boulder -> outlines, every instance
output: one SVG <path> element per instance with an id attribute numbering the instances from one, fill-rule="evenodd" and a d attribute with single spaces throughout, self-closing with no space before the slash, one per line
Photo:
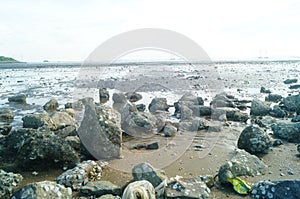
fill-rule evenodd
<path id="1" fill-rule="evenodd" d="M 261 118 L 256 118 L 254 121 L 255 124 L 259 124 L 257 125 L 262 128 L 271 127 L 269 126 L 277 122 L 276 119 L 270 116 L 265 116 Z"/>
<path id="2" fill-rule="evenodd" d="M 227 118 L 233 121 L 241 122 L 245 122 L 246 123 L 249 118 L 250 118 L 248 114 L 243 112 L 237 111 L 236 111 L 233 116 L 232 118 Z"/>
<path id="3" fill-rule="evenodd" d="M 24 94 L 19 94 L 21 95 L 16 95 L 8 98 L 9 103 L 10 102 L 22 104 L 26 104 L 26 95 Z"/>
<path id="4" fill-rule="evenodd" d="M 200 105 L 194 105 L 190 106 L 190 108 L 193 112 L 193 116 L 199 117 L 206 116 L 211 116 L 211 107 Z"/>
<path id="5" fill-rule="evenodd" d="M 92 196 L 94 197 L 98 197 L 107 194 L 117 195 L 121 195 L 122 193 L 121 187 L 118 186 L 108 181 L 96 181 L 94 182 L 88 182 L 86 185 L 82 186 L 81 185 L 80 192 L 84 195 Z"/>
<path id="6" fill-rule="evenodd" d="M 219 93 L 221 94 L 217 94 L 213 99 L 211 103 L 212 106 L 216 108 L 219 107 L 234 107 L 232 96 L 230 96 L 225 93 Z M 230 98 L 227 97 L 229 96 Z"/>
<path id="7" fill-rule="evenodd" d="M 193 111 L 187 106 L 185 104 L 179 103 L 180 117 L 181 121 L 190 120 L 193 118 Z"/>
<path id="8" fill-rule="evenodd" d="M 136 107 L 138 111 L 143 112 L 146 110 L 146 105 L 142 104 L 137 104 Z"/>
<path id="9" fill-rule="evenodd" d="M 167 103 L 167 99 L 165 98 L 155 98 L 153 99 L 152 99 L 151 103 L 150 103 L 148 108 L 150 112 L 154 112 L 153 113 L 157 111 L 168 111 L 169 107 L 169 105 Z"/>
<path id="10" fill-rule="evenodd" d="M 76 126 L 76 122 L 74 118 L 69 115 L 68 113 L 64 112 L 52 112 L 50 115 L 50 117 L 54 124 L 57 129 L 61 129 L 66 127 L 69 126 Z"/>
<path id="11" fill-rule="evenodd" d="M 17 167 L 28 169 L 46 170 L 49 168 L 56 168 L 71 167 L 75 166 L 79 162 L 79 158 L 74 149 L 63 139 L 56 135 L 47 128 L 41 128 L 37 130 L 33 129 L 20 128 L 13 130 L 10 134 L 5 137 L 4 144 L 5 150 L 1 150 L 6 161 L 14 162 Z"/>
<path id="12" fill-rule="evenodd" d="M 209 127 L 209 126 L 206 120 L 202 118 L 198 118 L 200 119 L 195 119 L 191 121 L 181 122 L 180 121 L 178 131 L 196 131 L 206 129 L 210 128 Z"/>
<path id="13" fill-rule="evenodd" d="M 15 174 L 11 172 L 5 172 L 4 170 L 0 169 L 0 198 L 5 199 L 9 199 L 11 196 L 14 190 L 19 184 L 22 181 L 23 177 L 19 174 Z"/>
<path id="14" fill-rule="evenodd" d="M 193 94 L 189 92 L 189 93 L 184 94 L 179 100 L 178 102 L 180 102 L 188 106 L 197 105 L 204 105 L 204 99 L 203 101 L 202 97 L 198 97 Z"/>
<path id="15" fill-rule="evenodd" d="M 0 134 L 4 135 L 8 135 L 12 128 L 12 126 L 7 124 L 0 124 Z"/>
<path id="16" fill-rule="evenodd" d="M 72 199 L 72 191 L 70 188 L 66 188 L 63 186 L 50 181 L 41 181 L 43 182 L 38 182 L 25 185 L 23 188 L 14 193 L 11 199 L 21 199 L 25 198 L 40 199 Z"/>
<path id="17" fill-rule="evenodd" d="M 284 84 L 288 84 L 297 83 L 298 79 L 286 79 L 285 81 L 284 79 Z"/>
<path id="18" fill-rule="evenodd" d="M 241 176 L 252 176 L 261 175 L 265 174 L 267 170 L 267 166 L 257 157 L 254 155 L 252 155 L 247 152 L 243 150 L 236 150 L 233 155 L 233 156 L 230 161 L 226 162 L 225 164 L 220 167 L 218 175 L 219 179 L 220 182 L 224 184 L 228 182 L 227 178 L 233 178 Z"/>
<path id="19" fill-rule="evenodd" d="M 22 118 L 23 124 L 23 128 L 30 128 L 37 129 L 44 126 L 48 127 L 52 130 L 56 130 L 57 129 L 54 123 L 50 117 L 46 114 L 28 114 Z"/>
<path id="20" fill-rule="evenodd" d="M 300 141 L 300 123 L 284 122 L 281 122 L 271 125 L 271 128 L 274 133 L 274 136 L 276 136 L 282 139 L 284 139 L 290 142 L 299 143 Z"/>
<path id="21" fill-rule="evenodd" d="M 270 111 L 270 106 L 266 103 L 257 99 L 253 99 L 251 106 L 250 114 L 256 116 L 262 116 L 267 115 Z"/>
<path id="22" fill-rule="evenodd" d="M 183 178 L 179 176 L 174 177 L 176 178 L 171 178 L 167 186 L 165 191 L 165 195 L 167 199 L 178 199 L 176 198 L 193 199 L 198 198 L 205 199 L 209 198 L 210 193 L 210 189 L 207 186 L 205 182 L 200 179 L 202 178 Z"/>
<path id="23" fill-rule="evenodd" d="M 299 89 L 300 88 L 300 84 L 293 84 L 295 85 L 291 85 L 290 84 L 289 89 Z"/>
<path id="24" fill-rule="evenodd" d="M 289 96 L 285 98 L 283 98 L 282 102 L 284 107 L 287 111 L 300 113 L 300 94 L 296 95 Z"/>
<path id="25" fill-rule="evenodd" d="M 265 153 L 268 148 L 272 146 L 271 139 L 267 133 L 261 129 L 252 125 L 245 128 L 240 135 L 238 141 L 238 148 L 243 149 L 252 154 L 261 153 Z"/>
<path id="26" fill-rule="evenodd" d="M 212 110 L 211 118 L 214 120 L 223 121 L 227 121 L 226 110 L 217 108 L 213 109 Z"/>
<path id="27" fill-rule="evenodd" d="M 59 106 L 59 105 L 56 99 L 52 99 L 46 103 L 43 107 L 44 110 L 49 113 L 50 112 L 56 111 Z"/>
<path id="28" fill-rule="evenodd" d="M 166 124 L 163 129 L 163 133 L 165 137 L 173 137 L 175 136 L 177 132 L 177 128 L 170 124 Z"/>
<path id="29" fill-rule="evenodd" d="M 299 198 L 300 194 L 300 181 L 298 180 L 285 180 L 281 181 L 261 181 L 252 186 L 252 191 L 250 192 L 253 198 L 262 199 L 268 198 L 273 199 L 271 198 L 278 199 L 295 199 Z"/>
<path id="30" fill-rule="evenodd" d="M 97 106 L 92 103 L 85 105 L 85 110 L 83 119 L 79 128 L 78 129 L 78 133 L 80 137 L 83 144 L 93 156 L 97 159 L 105 159 L 120 158 L 121 154 L 122 132 L 120 122 L 121 124 L 121 118 L 119 113 L 113 109 L 104 105 Z"/>
<path id="31" fill-rule="evenodd" d="M 273 117 L 279 118 L 283 118 L 286 117 L 286 112 L 283 110 L 277 105 L 275 105 L 272 110 L 271 110 L 269 114 Z"/>
<path id="32" fill-rule="evenodd" d="M 100 88 L 99 91 L 99 97 L 100 103 L 105 103 L 109 100 L 110 94 L 109 96 L 109 91 L 105 88 Z"/>
<path id="33" fill-rule="evenodd" d="M 138 93 L 134 92 L 129 92 L 125 94 L 125 95 L 130 102 L 136 102 L 142 99 L 142 95 Z"/>
<path id="34" fill-rule="evenodd" d="M 14 118 L 14 116 L 12 110 L 8 108 L 0 108 L 0 122 L 11 122 Z"/>
<path id="35" fill-rule="evenodd" d="M 132 174 L 134 178 L 135 181 L 146 180 L 150 182 L 154 187 L 156 187 L 162 183 L 163 181 L 167 179 L 167 177 L 164 171 L 155 169 L 148 163 L 141 163 L 137 165 L 132 169 Z"/>
<path id="36" fill-rule="evenodd" d="M 266 98 L 265 96 L 265 101 L 267 101 L 276 102 L 276 103 L 280 101 L 283 97 L 281 95 L 277 94 L 269 94 Z"/>
<path id="37" fill-rule="evenodd" d="M 112 98 L 114 103 L 118 103 L 116 104 L 120 103 L 123 104 L 127 103 L 127 100 L 124 94 L 125 93 L 114 93 Z"/>
<path id="38" fill-rule="evenodd" d="M 270 90 L 265 88 L 266 87 L 261 87 L 260 89 L 260 93 L 271 93 L 271 91 Z"/>
<path id="39" fill-rule="evenodd" d="M 136 181 L 129 184 L 125 189 L 122 196 L 122 199 L 135 199 L 139 198 L 144 199 L 156 199 L 155 190 L 152 184 L 149 182 L 145 180 L 139 180 L 141 181 Z"/>

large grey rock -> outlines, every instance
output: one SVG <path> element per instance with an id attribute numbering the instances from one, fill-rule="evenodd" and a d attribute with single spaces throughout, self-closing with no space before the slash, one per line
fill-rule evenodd
<path id="1" fill-rule="evenodd" d="M 233 178 L 241 176 L 251 176 L 262 175 L 266 173 L 267 167 L 259 158 L 254 155 L 252 155 L 247 152 L 243 150 L 236 150 L 233 155 L 233 156 L 230 160 L 220 167 L 218 175 L 220 183 L 228 183 L 228 178 Z"/>
<path id="2" fill-rule="evenodd" d="M 262 116 L 267 115 L 270 111 L 270 106 L 265 102 L 261 101 L 257 99 L 253 99 L 251 106 L 250 114 L 256 116 Z"/>
<path id="3" fill-rule="evenodd" d="M 22 104 L 26 104 L 26 95 L 24 94 L 19 94 L 21 95 L 16 95 L 8 98 L 8 101 L 11 102 Z"/>
<path id="4" fill-rule="evenodd" d="M 12 110 L 8 108 L 0 108 L 0 122 L 11 122 L 14 118 L 14 116 Z"/>
<path id="5" fill-rule="evenodd" d="M 204 105 L 204 100 L 200 97 L 198 97 L 191 93 L 187 93 L 185 94 L 180 98 L 178 102 L 182 102 L 184 104 L 188 106 L 197 105 Z"/>
<path id="6" fill-rule="evenodd" d="M 149 182 L 145 180 L 139 180 L 141 181 L 136 181 L 129 184 L 125 189 L 122 196 L 122 199 L 136 199 L 140 198 L 145 199 L 156 199 L 155 190 L 152 184 Z"/>
<path id="7" fill-rule="evenodd" d="M 252 125 L 245 128 L 240 135 L 238 141 L 238 148 L 243 149 L 252 154 L 261 153 L 266 152 L 267 149 L 272 146 L 271 139 L 267 133 L 261 129 Z"/>
<path id="8" fill-rule="evenodd" d="M 300 181 L 298 180 L 285 180 L 283 181 L 271 181 L 273 182 L 267 181 L 261 181 L 254 185 L 252 188 L 251 194 L 253 198 L 262 199 L 273 199 L 271 198 L 278 199 L 298 199 L 300 195 Z"/>
<path id="9" fill-rule="evenodd" d="M 153 99 L 152 99 L 151 103 L 150 103 L 148 108 L 150 112 L 163 111 L 168 111 L 169 107 L 169 105 L 167 103 L 167 99 L 165 98 L 155 98 Z"/>
<path id="10" fill-rule="evenodd" d="M 272 125 L 271 124 L 271 128 L 274 133 L 274 135 L 278 137 L 286 140 L 290 142 L 300 143 L 300 123 L 284 122 L 280 122 Z"/>
<path id="11" fill-rule="evenodd" d="M 38 129 L 40 127 L 44 127 L 44 126 L 48 127 L 52 130 L 56 130 L 56 127 L 54 123 L 50 117 L 46 114 L 28 114 L 22 118 L 23 123 L 23 127 L 25 128 L 29 128 Z"/>
<path id="12" fill-rule="evenodd" d="M 54 124 L 54 125 L 57 129 L 61 129 L 67 126 L 76 126 L 76 122 L 74 118 L 69 115 L 68 113 L 64 112 L 52 112 L 50 115 L 50 117 L 52 121 Z"/>
<path id="13" fill-rule="evenodd" d="M 72 199 L 72 191 L 70 188 L 66 188 L 63 186 L 50 181 L 41 181 L 43 182 L 38 182 L 30 184 L 28 184 L 21 189 L 14 193 L 14 195 L 10 198 L 13 199 L 24 199 L 22 198 L 31 199 Z"/>
<path id="14" fill-rule="evenodd" d="M 63 139 L 56 135 L 47 128 L 38 130 L 22 128 L 13 130 L 10 134 L 6 136 L 4 142 L 5 150 L 2 150 L 3 156 L 6 157 L 5 160 L 14 162 L 16 166 L 28 169 L 34 169 L 45 170 L 51 167 L 74 167 L 79 160 L 79 157 L 71 146 Z"/>
<path id="15" fill-rule="evenodd" d="M 286 116 L 286 112 L 283 110 L 277 105 L 276 104 L 270 112 L 270 115 L 277 118 L 284 118 Z"/>
<path id="16" fill-rule="evenodd" d="M 5 172 L 4 170 L 0 169 L 0 198 L 5 199 L 6 199 L 10 198 L 14 190 L 19 184 L 22 180 L 23 178 L 20 174 L 16 174 L 9 172 Z"/>
<path id="17" fill-rule="evenodd" d="M 109 94 L 109 90 L 108 92 L 106 88 L 100 88 L 99 91 L 99 95 L 100 103 L 106 103 L 109 99 L 110 95 Z"/>
<path id="18" fill-rule="evenodd" d="M 178 176 L 176 177 L 171 179 L 166 188 L 165 193 L 167 199 L 175 199 L 179 198 L 186 199 L 192 199 L 199 198 L 204 199 L 209 198 L 210 193 L 210 189 L 207 186 L 205 182 L 200 179 L 202 178 L 182 178 Z"/>
<path id="19" fill-rule="evenodd" d="M 285 98 L 283 98 L 282 103 L 283 101 L 284 108 L 288 111 L 300 113 L 300 94 L 297 95 L 289 96 Z"/>
<path id="20" fill-rule="evenodd" d="M 79 135 L 83 144 L 93 156 L 97 159 L 107 159 L 120 158 L 121 154 L 122 132 L 120 122 L 121 124 L 121 118 L 119 113 L 111 108 L 104 105 L 96 106 L 92 103 L 85 105 L 84 117 L 78 130 Z"/>
<path id="21" fill-rule="evenodd" d="M 177 132 L 177 128 L 174 126 L 170 124 L 166 124 L 163 129 L 163 133 L 165 137 L 173 137 L 175 136 Z"/>
<path id="22" fill-rule="evenodd" d="M 56 99 L 52 99 L 48 101 L 43 107 L 43 109 L 47 112 L 51 112 L 56 111 L 59 106 L 59 105 Z"/>
<path id="23" fill-rule="evenodd" d="M 81 186 L 83 186 L 88 182 L 97 181 L 101 179 L 102 171 L 102 167 L 97 162 L 90 160 L 79 163 L 75 167 L 66 171 L 56 178 L 56 182 L 59 184 L 66 186 L 64 187 L 69 187 L 73 190 L 79 190 Z"/>
<path id="24" fill-rule="evenodd" d="M 108 181 L 96 181 L 94 182 L 89 182 L 85 185 L 80 188 L 80 192 L 85 195 L 96 197 L 98 197 L 107 194 L 117 195 L 121 195 L 122 192 L 121 187 L 118 186 Z"/>
<path id="25" fill-rule="evenodd" d="M 156 187 L 162 183 L 167 177 L 164 171 L 162 170 L 155 169 L 148 163 L 143 163 L 136 165 L 132 170 L 132 174 L 133 176 L 135 181 L 143 180 L 147 180 L 148 181 L 155 187 Z"/>

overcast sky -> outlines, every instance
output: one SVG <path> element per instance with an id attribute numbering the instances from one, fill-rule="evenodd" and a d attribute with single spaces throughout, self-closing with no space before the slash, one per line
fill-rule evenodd
<path id="1" fill-rule="evenodd" d="M 300 0 L 189 0 L 96 0 L 92 1 L 74 0 L 57 1 L 53 0 L 12 0 L 6 1 L 0 0 L 0 55 L 9 56 L 24 61 L 41 61 L 46 59 L 52 61 L 84 61 L 92 51 L 103 42 L 115 35 L 138 28 L 162 28 L 172 30 L 183 34 L 198 43 L 208 54 L 213 60 L 220 59 L 239 59 L 252 58 L 260 56 L 281 57 L 300 56 Z"/>

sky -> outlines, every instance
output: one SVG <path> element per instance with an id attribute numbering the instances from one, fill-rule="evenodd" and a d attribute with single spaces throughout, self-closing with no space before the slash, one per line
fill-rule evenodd
<path id="1" fill-rule="evenodd" d="M 11 57 L 21 61 L 36 62 L 45 60 L 54 61 L 84 61 L 95 48 L 115 35 L 128 31 L 141 28 L 161 28 L 175 31 L 184 35 L 196 42 L 205 50 L 212 60 L 225 59 L 247 59 L 262 56 L 281 58 L 300 56 L 300 0 L 209 0 L 92 0 L 88 1 L 80 0 L 45 0 L 41 1 L 35 0 L 12 0 L 8 1 L 0 0 L 0 55 Z"/>

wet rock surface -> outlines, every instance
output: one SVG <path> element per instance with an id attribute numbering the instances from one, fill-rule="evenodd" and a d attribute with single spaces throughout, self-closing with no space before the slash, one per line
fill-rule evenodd
<path id="1" fill-rule="evenodd" d="M 0 108 L 0 122 L 11 122 L 14 118 L 14 116 L 12 110 L 8 108 Z"/>
<path id="2" fill-rule="evenodd" d="M 22 180 L 23 178 L 20 174 L 16 174 L 11 172 L 5 172 L 4 170 L 0 169 L 0 198 L 5 199 L 6 199 L 10 198 L 13 192 Z"/>
<path id="3" fill-rule="evenodd" d="M 270 110 L 270 106 L 267 103 L 257 99 L 253 99 L 252 103 L 251 104 L 251 109 L 250 114 L 256 116 L 263 116 L 268 114 Z"/>
<path id="4" fill-rule="evenodd" d="M 21 95 L 17 95 L 9 97 L 8 100 L 10 102 L 21 104 L 26 104 L 26 98 L 27 98 L 25 94 L 19 94 Z"/>
<path id="5" fill-rule="evenodd" d="M 55 130 L 57 128 L 52 120 L 49 116 L 50 115 L 44 114 L 28 114 L 22 118 L 23 124 L 23 128 L 29 128 L 38 129 L 40 127 L 48 127 L 53 130 Z"/>
<path id="6" fill-rule="evenodd" d="M 274 133 L 274 135 L 278 137 L 286 140 L 290 142 L 294 142 L 299 143 L 300 141 L 300 123 L 286 122 L 278 122 L 278 123 L 271 125 L 271 127 Z"/>
<path id="7" fill-rule="evenodd" d="M 52 99 L 46 103 L 43 107 L 43 109 L 47 112 L 51 112 L 56 111 L 59 106 L 59 105 L 56 99 Z"/>

